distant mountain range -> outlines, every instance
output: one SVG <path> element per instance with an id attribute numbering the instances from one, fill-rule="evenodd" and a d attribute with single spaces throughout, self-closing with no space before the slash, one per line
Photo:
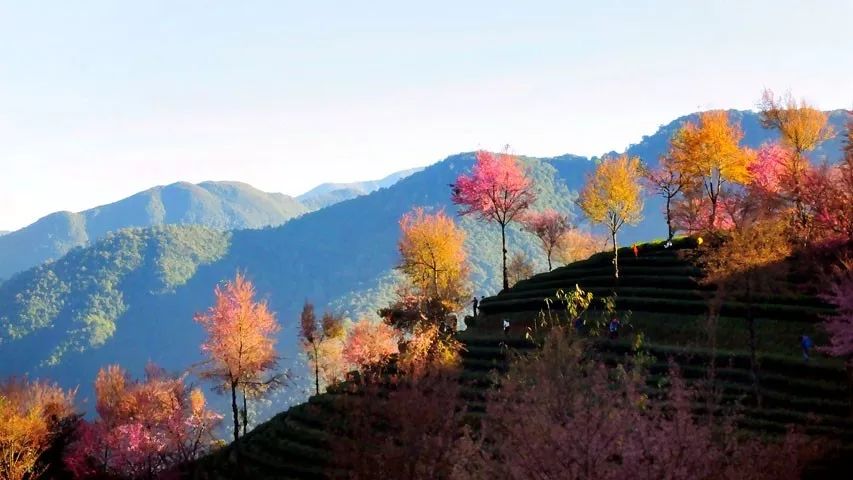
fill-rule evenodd
<path id="1" fill-rule="evenodd" d="M 314 188 L 303 194 L 296 197 L 303 205 L 312 210 L 316 210 L 330 205 L 336 203 L 370 193 L 379 189 L 389 187 L 398 181 L 423 169 L 419 167 L 396 172 L 379 180 L 347 183 L 324 183 Z"/>
<path id="2" fill-rule="evenodd" d="M 75 247 L 88 245 L 104 237 L 107 233 L 130 227 L 147 227 L 159 225 L 199 225 L 218 230 L 229 230 L 277 226 L 296 216 L 385 187 L 418 170 L 412 169 L 393 174 L 380 180 L 340 184 L 323 184 L 296 199 L 284 194 L 263 192 L 247 184 L 238 182 L 204 182 L 196 185 L 184 182 L 155 187 L 110 204 L 75 213 L 66 211 L 53 213 L 18 231 L 0 233 L 0 280 L 49 260 L 58 259 Z"/>
<path id="3" fill-rule="evenodd" d="M 27 270 L 0 284 L 0 376 L 26 373 L 54 378 L 67 386 L 89 387 L 99 366 L 118 361 L 137 373 L 149 359 L 171 369 L 185 368 L 198 360 L 202 331 L 192 320 L 193 313 L 211 306 L 214 286 L 242 270 L 255 284 L 259 295 L 269 301 L 283 325 L 279 346 L 290 362 L 298 357 L 295 337 L 297 312 L 307 298 L 321 308 L 331 305 L 353 317 L 386 303 L 393 295 L 400 216 L 417 205 L 454 212 L 448 185 L 473 166 L 474 154 L 462 152 L 403 178 L 390 186 L 295 217 L 278 227 L 227 231 L 196 226 L 161 226 L 144 229 L 127 229 L 107 235 L 87 247 L 73 250 L 59 260 Z M 551 207 L 575 216 L 574 199 L 595 162 L 584 157 L 568 155 L 551 158 L 522 158 L 538 189 L 538 208 Z M 466 244 L 471 262 L 474 294 L 494 294 L 500 287 L 500 242 L 497 227 L 466 217 L 458 220 L 468 236 Z M 626 226 L 620 234 L 621 244 L 664 236 L 666 230 L 658 199 L 647 199 L 644 220 L 638 227 Z M 686 117 L 680 118 L 627 149 L 653 163 L 665 151 L 670 135 Z M 535 238 L 514 228 L 509 233 L 509 251 L 522 250 L 537 261 L 540 272 L 545 266 Z M 757 117 L 753 112 L 734 112 L 744 125 L 746 144 L 755 147 L 774 137 L 774 132 L 755 128 Z M 839 157 L 836 138 L 815 153 L 831 159 Z M 839 133 L 843 130 L 844 115 L 836 111 L 831 118 Z M 327 188 L 316 195 L 324 195 L 342 188 Z"/>

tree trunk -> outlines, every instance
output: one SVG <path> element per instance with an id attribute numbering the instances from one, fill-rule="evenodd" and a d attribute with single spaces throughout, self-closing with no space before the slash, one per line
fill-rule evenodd
<path id="1" fill-rule="evenodd" d="M 549 273 L 552 269 L 551 254 L 551 250 L 548 250 L 547 255 L 548 269 Z"/>
<path id="2" fill-rule="evenodd" d="M 243 426 L 242 424 L 243 431 L 244 437 L 247 432 L 248 417 L 247 412 L 247 402 L 245 390 L 241 393 L 243 394 L 242 417 Z"/>
<path id="3" fill-rule="evenodd" d="M 237 402 L 237 382 L 232 381 L 231 384 L 232 410 L 234 426 L 233 434 L 234 438 L 235 446 L 236 448 L 236 444 L 239 439 L 240 428 L 239 421 L 240 417 Z"/>
<path id="4" fill-rule="evenodd" d="M 320 395 L 319 388 L 319 361 L 317 349 L 315 349 L 314 361 L 315 365 L 315 389 L 316 395 Z"/>
<path id="5" fill-rule="evenodd" d="M 717 202 L 717 196 L 711 196 L 711 210 L 709 218 L 709 229 L 714 230 L 716 224 Z"/>
<path id="6" fill-rule="evenodd" d="M 669 243 L 673 238 L 674 234 L 672 225 L 671 212 L 671 201 L 672 197 L 667 196 L 666 201 L 666 219 L 668 231 L 668 235 L 667 240 Z"/>
<path id="7" fill-rule="evenodd" d="M 502 250 L 503 272 L 503 289 L 505 290 L 509 288 L 508 279 L 508 274 L 506 258 L 507 254 L 505 228 L 505 224 L 501 223 L 501 230 Z"/>
<path id="8" fill-rule="evenodd" d="M 613 252 L 614 254 L 613 261 L 615 278 L 619 279 L 618 260 L 618 253 L 616 236 L 616 232 L 614 229 L 612 232 Z"/>

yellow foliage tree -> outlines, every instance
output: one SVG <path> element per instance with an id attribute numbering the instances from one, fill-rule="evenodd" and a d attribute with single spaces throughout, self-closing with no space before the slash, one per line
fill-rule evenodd
<path id="1" fill-rule="evenodd" d="M 398 246 L 402 259 L 400 268 L 407 276 L 422 297 L 439 300 L 450 311 L 458 310 L 468 295 L 468 268 L 466 254 L 464 247 L 465 233 L 442 211 L 432 214 L 425 213 L 422 208 L 415 208 L 400 219 L 401 235 Z"/>
<path id="2" fill-rule="evenodd" d="M 751 150 L 739 147 L 743 134 L 739 125 L 729 123 L 727 111 L 717 110 L 700 113 L 698 124 L 688 121 L 678 130 L 671 140 L 670 157 L 675 168 L 687 182 L 686 190 L 703 191 L 711 203 L 707 227 L 714 230 L 718 225 L 717 212 L 724 186 L 728 183 L 748 183 L 749 177 L 748 167 L 755 155 Z"/>
<path id="3" fill-rule="evenodd" d="M 615 158 L 605 158 L 590 176 L 579 197 L 579 206 L 592 222 L 604 224 L 609 230 L 612 239 L 614 256 L 613 261 L 615 278 L 619 276 L 618 261 L 617 231 L 625 224 L 636 225 L 642 218 L 642 211 L 643 207 L 641 179 L 642 175 L 640 157 L 629 157 L 625 154 Z"/>
<path id="4" fill-rule="evenodd" d="M 40 462 L 40 458 L 60 432 L 63 420 L 73 415 L 73 399 L 75 391 L 64 392 L 60 387 L 45 382 L 22 380 L 12 378 L 0 384 L 0 478 L 11 480 L 18 480 L 26 478 L 38 478 L 49 466 Z"/>

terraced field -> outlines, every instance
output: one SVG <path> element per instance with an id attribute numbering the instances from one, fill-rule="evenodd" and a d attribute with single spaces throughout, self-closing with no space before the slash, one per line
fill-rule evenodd
<path id="1" fill-rule="evenodd" d="M 839 361 L 818 355 L 806 364 L 801 357 L 798 340 L 801 332 L 809 332 L 819 345 L 823 337 L 817 326 L 820 316 L 832 310 L 815 298 L 789 293 L 764 296 L 753 309 L 758 315 L 760 408 L 753 396 L 744 317 L 745 305 L 738 301 L 725 303 L 718 324 L 718 342 L 715 356 L 708 348 L 706 328 L 706 301 L 712 291 L 696 282 L 701 272 L 684 259 L 691 241 L 682 239 L 672 250 L 658 245 L 642 245 L 637 259 L 626 249 L 620 250 L 621 277 L 615 285 L 609 255 L 599 255 L 518 283 L 514 288 L 482 301 L 479 322 L 458 336 L 466 346 L 463 355 L 462 393 L 472 417 L 484 412 L 486 391 L 493 386 L 494 373 L 508 369 L 508 350 L 526 351 L 536 347 L 523 337 L 527 327 L 558 289 L 570 289 L 576 284 L 600 297 L 616 294 L 617 312 L 631 311 L 631 325 L 618 340 L 591 338 L 597 358 L 610 363 L 621 362 L 632 353 L 633 334 L 644 332 L 646 353 L 650 355 L 650 387 L 668 371 L 670 359 L 675 360 L 687 380 L 706 380 L 710 360 L 715 359 L 716 383 L 725 404 L 738 406 L 741 427 L 765 434 L 783 433 L 791 424 L 800 425 L 807 433 L 832 438 L 848 446 L 853 444 L 853 418 L 851 414 L 851 393 L 846 372 Z M 340 393 L 331 393 L 313 397 L 307 402 L 278 415 L 249 433 L 243 441 L 247 478 L 326 478 L 330 457 L 328 423 L 335 415 Z M 228 448 L 206 459 L 200 464 L 208 473 L 221 472 L 203 478 L 223 478 L 232 466 L 233 453 Z M 850 468 L 851 449 L 847 446 L 838 458 L 812 469 L 809 478 L 830 478 L 828 469 Z M 511 319 L 512 333 L 506 338 L 500 327 L 503 318 Z"/>

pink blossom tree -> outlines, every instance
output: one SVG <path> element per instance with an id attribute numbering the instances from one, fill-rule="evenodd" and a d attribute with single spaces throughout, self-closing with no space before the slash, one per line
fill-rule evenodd
<path id="1" fill-rule="evenodd" d="M 374 322 L 364 317 L 352 326 L 347 335 L 347 339 L 343 351 L 343 357 L 345 361 L 362 369 L 384 365 L 392 354 L 398 353 L 398 343 L 400 339 L 400 331 L 383 322 Z"/>
<path id="2" fill-rule="evenodd" d="M 750 175 L 750 186 L 769 196 L 777 196 L 782 192 L 785 173 L 785 167 L 789 157 L 790 153 L 789 151 L 777 143 L 765 143 L 759 149 L 753 161 L 749 164 L 747 168 Z"/>
<path id="3" fill-rule="evenodd" d="M 541 212 L 536 212 L 525 215 L 522 221 L 524 230 L 534 234 L 540 241 L 543 249 L 547 255 L 548 270 L 552 271 L 552 254 L 559 245 L 564 235 L 570 230 L 571 226 L 567 216 L 551 209 L 548 209 Z"/>
<path id="4" fill-rule="evenodd" d="M 452 202 L 461 206 L 460 215 L 468 215 L 473 214 L 484 220 L 497 222 L 501 228 L 503 270 L 503 289 L 509 288 L 507 269 L 506 226 L 511 222 L 518 219 L 530 206 L 536 198 L 531 181 L 526 175 L 515 156 L 505 153 L 497 154 L 479 150 L 476 155 L 476 162 L 470 175 L 460 175 L 452 186 Z"/>
<path id="5" fill-rule="evenodd" d="M 146 378 L 142 381 L 132 381 L 123 369 L 116 365 L 100 370 L 95 383 L 98 418 L 93 421 L 82 421 L 75 433 L 75 439 L 67 451 L 64 460 L 70 471 L 78 478 L 89 478 L 99 476 L 135 478 L 154 478 L 169 468 L 195 459 L 207 451 L 214 438 L 213 431 L 223 417 L 207 409 L 203 393 L 198 389 L 190 389 L 185 385 L 183 377 L 175 377 L 152 365 L 146 368 Z"/>

